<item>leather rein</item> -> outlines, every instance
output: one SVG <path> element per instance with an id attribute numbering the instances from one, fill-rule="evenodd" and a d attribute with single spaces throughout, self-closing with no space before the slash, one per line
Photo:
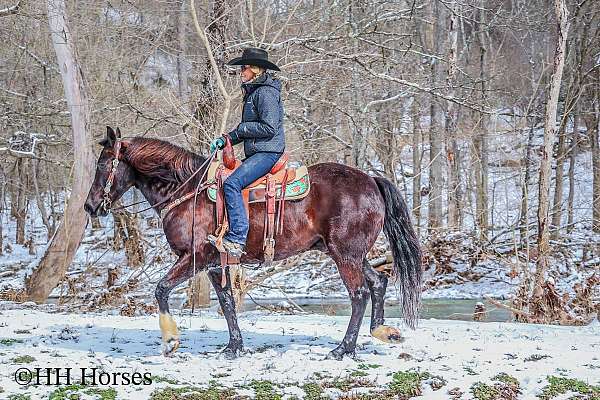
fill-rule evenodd
<path id="1" fill-rule="evenodd" d="M 111 209 L 112 203 L 110 199 L 110 191 L 113 185 L 120 159 L 121 141 L 117 140 L 114 147 L 115 157 L 112 161 L 112 166 L 103 191 L 103 198 L 102 207 L 107 211 L 115 211 L 127 208 L 139 204 L 146 202 L 140 201 Z M 177 198 L 169 203 L 159 212 L 161 221 L 174 208 L 208 188 L 213 182 L 206 182 L 201 185 L 199 184 L 195 190 Z M 216 151 L 214 151 L 193 174 L 165 199 L 151 206 L 132 213 L 133 215 L 138 214 L 166 203 L 196 175 L 214 159 L 216 155 Z M 202 182 L 208 172 L 208 168 L 207 167 L 201 177 L 199 182 Z"/>

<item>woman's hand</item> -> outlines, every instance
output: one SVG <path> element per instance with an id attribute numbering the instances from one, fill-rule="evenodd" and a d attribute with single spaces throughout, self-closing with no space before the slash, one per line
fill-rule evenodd
<path id="1" fill-rule="evenodd" d="M 215 152 L 218 148 L 220 150 L 224 148 L 226 144 L 226 140 L 224 136 L 222 136 L 220 137 L 215 139 L 211 142 L 210 147 L 210 152 L 211 154 Z"/>

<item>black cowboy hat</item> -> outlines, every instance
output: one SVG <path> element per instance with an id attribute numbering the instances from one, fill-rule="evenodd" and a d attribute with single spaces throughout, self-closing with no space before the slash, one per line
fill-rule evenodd
<path id="1" fill-rule="evenodd" d="M 226 64 L 231 65 L 249 65 L 256 66 L 277 71 L 280 71 L 280 68 L 276 65 L 268 60 L 268 54 L 265 50 L 258 48 L 246 48 L 243 52 L 241 57 L 237 57 L 231 60 Z"/>

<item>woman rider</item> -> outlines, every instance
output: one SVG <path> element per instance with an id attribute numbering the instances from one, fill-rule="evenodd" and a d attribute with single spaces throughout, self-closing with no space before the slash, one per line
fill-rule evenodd
<path id="1" fill-rule="evenodd" d="M 220 252 L 224 251 L 234 257 L 241 257 L 246 243 L 249 226 L 241 192 L 244 188 L 259 178 L 267 174 L 284 152 L 285 144 L 283 121 L 283 108 L 281 98 L 281 82 L 270 75 L 267 70 L 281 71 L 276 65 L 269 61 L 267 51 L 257 48 L 246 48 L 241 56 L 228 61 L 228 65 L 240 65 L 244 104 L 241 123 L 233 130 L 227 134 L 214 140 L 211 144 L 211 153 L 216 149 L 224 148 L 227 135 L 233 144 L 244 143 L 245 158 L 240 166 L 224 181 L 224 193 L 230 231 L 223 237 L 222 246 L 217 246 L 215 235 L 208 235 L 208 241 L 217 247 Z"/>

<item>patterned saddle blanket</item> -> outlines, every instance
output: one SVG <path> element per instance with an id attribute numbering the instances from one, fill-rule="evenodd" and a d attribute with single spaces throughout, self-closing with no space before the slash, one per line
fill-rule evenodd
<path id="1" fill-rule="evenodd" d="M 297 168 L 286 168 L 270 176 L 276 181 L 275 198 L 281 199 L 282 184 L 285 182 L 285 200 L 296 200 L 304 198 L 309 194 L 310 188 L 310 181 L 307 166 L 303 165 Z M 263 177 L 253 183 L 243 191 L 248 191 L 248 203 L 257 203 L 266 201 L 266 178 Z M 207 177 L 209 182 L 215 180 L 216 175 L 220 164 L 219 162 L 215 162 L 210 165 Z M 216 203 L 218 187 L 216 181 L 208 188 L 207 193 L 210 200 Z M 234 170 L 225 169 L 221 172 L 226 176 L 230 175 Z"/>

